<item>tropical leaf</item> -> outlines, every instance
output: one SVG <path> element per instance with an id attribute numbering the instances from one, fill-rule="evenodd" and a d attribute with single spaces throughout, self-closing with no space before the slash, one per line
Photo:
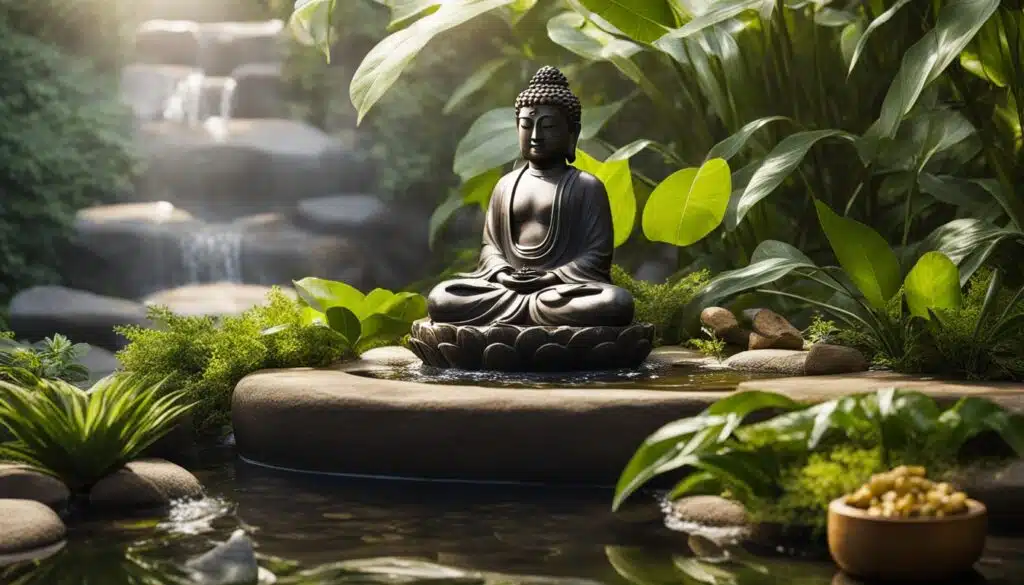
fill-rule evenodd
<path id="1" fill-rule="evenodd" d="M 934 81 L 963 50 L 978 31 L 999 6 L 999 0 L 952 0 L 943 5 L 937 16 L 935 27 L 929 31 L 904 54 L 900 67 L 889 88 L 884 99 L 880 116 L 865 134 L 862 144 L 862 156 L 868 160 L 873 159 L 875 145 L 882 138 L 893 138 L 903 118 L 912 108 L 927 85 Z"/>
<path id="2" fill-rule="evenodd" d="M 820 141 L 831 138 L 838 138 L 852 141 L 855 137 L 841 130 L 817 130 L 795 133 L 779 142 L 765 158 L 747 185 L 737 204 L 737 221 L 741 221 L 749 209 L 772 192 L 800 165 L 810 148 Z"/>
<path id="3" fill-rule="evenodd" d="M 357 111 L 357 125 L 372 107 L 394 83 L 412 60 L 435 36 L 496 8 L 509 4 L 514 0 L 452 0 L 443 3 L 436 11 L 418 20 L 407 28 L 394 32 L 379 43 L 366 55 L 353 76 L 349 91 L 351 100 Z"/>
<path id="4" fill-rule="evenodd" d="M 506 57 L 491 60 L 481 66 L 471 75 L 462 82 L 453 92 L 446 103 L 443 109 L 443 114 L 449 114 L 462 104 L 467 98 L 481 89 L 504 67 L 509 64 L 510 60 Z"/>
<path id="5" fill-rule="evenodd" d="M 361 322 L 361 335 L 355 346 L 356 353 L 361 353 L 375 346 L 383 344 L 393 344 L 409 333 L 411 329 L 411 322 L 383 314 L 374 314 Z"/>
<path id="6" fill-rule="evenodd" d="M 879 310 L 884 309 L 886 304 L 899 290 L 901 277 L 899 262 L 895 254 L 886 241 L 876 232 L 866 225 L 851 219 L 838 216 L 824 202 L 816 201 L 815 203 L 821 225 L 841 266 L 870 304 Z"/>
<path id="7" fill-rule="evenodd" d="M 861 54 L 873 32 L 890 20 L 901 9 L 912 0 L 897 0 L 894 4 L 873 20 L 862 33 L 849 60 L 848 69 L 848 75 L 851 74 L 859 60 Z"/>
<path id="8" fill-rule="evenodd" d="M 961 301 L 961 287 L 957 266 L 946 256 L 939 252 L 932 251 L 923 255 L 909 272 L 904 283 L 904 292 L 911 314 L 928 319 L 931 311 L 937 309 L 952 310 L 960 307 Z"/>
<path id="9" fill-rule="evenodd" d="M 442 229 L 456 212 L 465 205 L 463 196 L 457 194 L 453 194 L 443 201 L 433 212 L 429 220 L 428 235 L 428 246 L 433 249 L 440 234 Z"/>
<path id="10" fill-rule="evenodd" d="M 335 6 L 336 0 L 297 0 L 292 14 L 289 21 L 289 28 L 297 41 L 305 45 L 317 47 L 325 56 L 328 62 L 330 61 L 331 29 L 332 24 L 331 20 Z"/>
<path id="11" fill-rule="evenodd" d="M 646 43 L 652 42 L 664 35 L 675 23 L 675 16 L 671 6 L 667 0 L 630 0 L 626 2 L 619 0 L 577 0 L 586 8 L 606 20 L 628 37 Z"/>
<path id="12" fill-rule="evenodd" d="M 574 166 L 597 177 L 604 185 L 608 195 L 613 223 L 615 247 L 620 246 L 628 240 L 634 229 L 637 204 L 628 160 L 623 160 L 600 162 L 583 151 L 578 149 Z"/>
<path id="13" fill-rule="evenodd" d="M 752 254 L 750 262 L 752 264 L 773 258 L 782 258 L 791 260 L 813 266 L 814 262 L 797 248 L 784 242 L 772 240 L 765 240 L 759 244 Z"/>
<path id="14" fill-rule="evenodd" d="M 356 342 L 359 340 L 361 333 L 360 319 L 349 309 L 345 307 L 338 306 L 328 308 L 325 314 L 327 322 L 331 329 L 337 332 L 343 336 L 350 346 L 355 347 Z"/>
<path id="15" fill-rule="evenodd" d="M 517 158 L 519 154 L 517 139 L 517 126 L 514 114 L 508 107 L 488 111 L 474 121 L 469 130 L 456 147 L 453 170 L 464 181 L 468 181 L 497 167 L 501 167 Z"/>
<path id="16" fill-rule="evenodd" d="M 598 61 L 610 60 L 614 58 L 627 59 L 644 49 L 641 45 L 611 34 L 590 22 L 582 15 L 573 11 L 567 11 L 549 20 L 547 24 L 548 37 L 555 43 L 573 53 L 589 60 Z"/>
<path id="17" fill-rule="evenodd" d="M 312 277 L 307 277 L 297 281 L 293 281 L 293 285 L 301 299 L 311 307 L 321 312 L 325 312 L 329 307 L 345 307 L 358 315 L 362 309 L 365 301 L 365 295 L 354 287 L 345 283 Z"/>
<path id="18" fill-rule="evenodd" d="M 675 172 L 658 185 L 651 194 L 644 210 L 642 225 L 645 236 L 652 241 L 669 243 L 678 246 L 688 246 L 703 238 L 720 225 L 725 214 L 731 192 L 731 176 L 729 167 L 724 159 L 719 158 L 708 161 L 699 168 L 689 168 Z"/>
<path id="19" fill-rule="evenodd" d="M 683 39 L 689 37 L 735 17 L 749 10 L 756 10 L 763 4 L 763 0 L 724 0 L 714 3 L 711 10 L 691 20 L 679 28 L 672 30 L 653 44 L 663 50 L 676 39 Z"/>
<path id="20" fill-rule="evenodd" d="M 735 133 L 712 147 L 705 158 L 706 161 L 715 158 L 721 158 L 727 161 L 740 152 L 746 145 L 755 132 L 774 121 L 788 120 L 788 118 L 781 116 L 772 116 L 758 119 L 748 123 Z"/>
<path id="21" fill-rule="evenodd" d="M 579 140 L 584 141 L 594 138 L 613 116 L 620 111 L 625 104 L 633 98 L 630 96 L 621 100 L 600 106 L 584 108 L 582 119 L 582 125 Z"/>

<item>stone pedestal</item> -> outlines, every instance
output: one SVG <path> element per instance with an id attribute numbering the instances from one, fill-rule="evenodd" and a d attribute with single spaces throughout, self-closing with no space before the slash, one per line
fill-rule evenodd
<path id="1" fill-rule="evenodd" d="M 411 349 L 429 366 L 471 370 L 555 372 L 559 371 L 606 370 L 637 367 L 642 364 L 652 350 L 654 326 L 644 323 L 623 327 L 555 327 L 496 325 L 478 327 L 474 326 L 458 326 L 422 319 L 413 324 L 411 335 Z"/>

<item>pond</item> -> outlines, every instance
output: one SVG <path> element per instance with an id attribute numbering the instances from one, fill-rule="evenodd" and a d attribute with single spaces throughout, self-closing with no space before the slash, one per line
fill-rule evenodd
<path id="1" fill-rule="evenodd" d="M 848 583 L 829 562 L 753 556 L 735 550 L 731 562 L 710 562 L 688 553 L 686 535 L 667 531 L 655 515 L 610 516 L 610 494 L 604 490 L 545 488 L 361 480 L 285 474 L 238 462 L 228 446 L 205 451 L 197 471 L 210 496 L 208 500 L 174 509 L 171 518 L 73 524 L 68 547 L 42 563 L 0 570 L 0 582 L 22 585 L 67 585 L 176 584 L 188 582 L 179 569 L 184 562 L 241 527 L 252 533 L 262 565 L 277 574 L 282 585 L 408 583 L 514 583 L 636 585 L 764 585 L 826 585 Z M 1024 583 L 1024 540 L 992 539 L 977 582 L 993 585 Z"/>
<path id="2" fill-rule="evenodd" d="M 419 365 L 396 367 L 378 367 L 348 370 L 350 374 L 396 381 L 411 381 L 437 384 L 513 388 L 606 388 L 644 390 L 685 391 L 733 391 L 740 382 L 762 378 L 778 377 L 779 375 L 739 372 L 724 368 L 690 365 L 673 365 L 651 361 L 636 369 L 629 369 L 572 373 L 506 373 L 490 371 L 472 371 L 436 368 Z"/>

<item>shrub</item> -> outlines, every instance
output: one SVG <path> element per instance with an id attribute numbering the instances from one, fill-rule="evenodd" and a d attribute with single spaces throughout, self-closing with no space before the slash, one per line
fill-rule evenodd
<path id="1" fill-rule="evenodd" d="M 327 327 L 304 324 L 303 307 L 275 288 L 268 296 L 268 305 L 251 308 L 240 316 L 223 318 L 180 316 L 163 307 L 150 308 L 149 318 L 159 325 L 155 330 L 133 326 L 117 328 L 131 343 L 117 354 L 126 370 L 145 373 L 168 378 L 167 387 L 184 390 L 188 397 L 198 403 L 192 415 L 196 430 L 203 434 L 221 433 L 230 421 L 230 400 L 234 387 L 245 375 L 261 369 L 273 368 L 325 366 L 351 353 L 350 346 L 343 336 Z M 280 328 L 272 334 L 264 333 L 270 328 Z"/>
<path id="2" fill-rule="evenodd" d="M 0 258 L 0 307 L 20 288 L 59 281 L 58 253 L 67 240 L 78 209 L 113 199 L 129 187 L 135 167 L 130 144 L 131 113 L 119 103 L 113 91 L 114 83 L 79 58 L 62 53 L 53 46 L 15 31 L 0 19 L 0 139 Z"/>
<path id="3" fill-rule="evenodd" d="M 679 343 L 687 337 L 686 326 L 682 321 L 683 309 L 709 281 L 710 272 L 706 270 L 691 273 L 664 283 L 652 283 L 635 279 L 621 267 L 616 265 L 612 267 L 611 277 L 614 284 L 627 290 L 633 295 L 635 302 L 635 321 L 652 323 L 656 329 L 656 344 L 672 344 Z"/>
<path id="4" fill-rule="evenodd" d="M 90 350 L 88 344 L 74 344 L 65 336 L 58 334 L 32 345 L 23 345 L 13 341 L 13 334 L 0 332 L 0 380 L 14 381 L 22 378 L 23 372 L 35 378 L 64 381 L 75 384 L 85 382 L 89 377 L 89 370 L 79 361 Z"/>
<path id="5" fill-rule="evenodd" d="M 191 409 L 182 392 L 164 392 L 160 385 L 143 376 L 119 374 L 104 378 L 87 392 L 59 380 L 37 380 L 35 384 L 21 385 L 0 382 L 0 422 L 16 439 L 0 445 L 0 459 L 20 462 L 59 478 L 75 493 L 83 493 L 101 478 L 119 469 L 173 429 L 176 422 Z"/>

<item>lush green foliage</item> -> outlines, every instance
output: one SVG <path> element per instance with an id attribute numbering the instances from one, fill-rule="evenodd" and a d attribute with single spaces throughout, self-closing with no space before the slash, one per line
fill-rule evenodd
<path id="1" fill-rule="evenodd" d="M 15 439 L 0 445 L 0 459 L 24 463 L 59 478 L 75 493 L 85 492 L 98 480 L 122 467 L 171 430 L 181 417 L 191 409 L 183 392 L 168 392 L 149 378 L 139 375 L 116 374 L 103 379 L 87 392 L 60 380 L 37 380 L 35 384 L 24 386 L 0 381 L 0 422 Z"/>
<path id="2" fill-rule="evenodd" d="M 118 102 L 114 92 L 115 80 L 99 73 L 80 58 L 60 52 L 51 45 L 10 29 L 0 18 L 0 97 L 0 177 L 5 177 L 0 189 L 0 257 L 4 258 L 0 272 L 0 307 L 20 288 L 59 281 L 58 260 L 62 246 L 67 244 L 75 214 L 80 208 L 113 199 L 129 188 L 135 162 L 131 154 L 131 113 Z"/>
<path id="3" fill-rule="evenodd" d="M 223 318 L 178 316 L 165 308 L 150 308 L 149 318 L 157 324 L 156 328 L 126 327 L 118 329 L 131 343 L 117 355 L 126 370 L 167 378 L 166 387 L 183 390 L 190 399 L 198 403 L 193 413 L 194 424 L 200 433 L 220 433 L 230 422 L 230 400 L 234 387 L 245 375 L 261 369 L 272 368 L 325 366 L 343 357 L 351 356 L 352 348 L 344 337 L 327 327 L 306 324 L 304 307 L 278 290 L 269 293 L 267 305 L 252 308 L 240 316 Z"/>
<path id="4" fill-rule="evenodd" d="M 58 334 L 32 345 L 24 345 L 13 341 L 13 335 L 0 334 L 0 380 L 20 378 L 23 372 L 36 378 L 63 381 L 75 384 L 85 382 L 89 377 L 89 370 L 79 361 L 90 350 L 88 344 L 74 344 L 65 336 Z"/>
<path id="5" fill-rule="evenodd" d="M 701 331 L 708 339 L 695 338 L 688 341 L 689 344 L 706 356 L 713 358 L 720 362 L 725 359 L 726 341 L 718 337 L 713 330 L 707 327 L 702 327 Z"/>
<path id="6" fill-rule="evenodd" d="M 350 285 L 340 282 L 309 277 L 294 283 L 302 304 L 303 323 L 308 325 L 316 323 L 325 324 L 344 337 L 357 355 L 375 347 L 395 344 L 409 334 L 413 321 L 426 317 L 427 306 L 426 299 L 417 293 L 407 292 L 396 293 L 382 289 L 374 289 L 365 295 Z M 278 326 L 275 331 L 286 326 Z"/>
<path id="7" fill-rule="evenodd" d="M 933 318 L 926 321 L 892 310 L 890 318 L 901 323 L 904 334 L 905 346 L 901 352 L 893 353 L 876 343 L 874 338 L 858 329 L 846 329 L 833 335 L 836 342 L 857 347 L 872 357 L 876 365 L 910 373 L 927 373 L 959 378 L 986 380 L 1024 380 L 1024 291 L 1015 291 L 1002 287 L 1001 271 L 981 270 L 971 278 L 960 306 L 932 311 Z"/>
<path id="8" fill-rule="evenodd" d="M 53 45 L 66 54 L 87 58 L 105 72 L 116 73 L 121 65 L 129 61 L 131 41 L 136 23 L 133 12 L 135 0 L 78 0 L 74 3 L 61 0 L 38 0 L 28 3 L 15 0 L 0 0 L 0 20 L 5 21 L 11 30 Z"/>
<path id="9" fill-rule="evenodd" d="M 632 278 L 622 267 L 616 265 L 611 269 L 612 282 L 630 292 L 635 300 L 635 321 L 654 324 L 656 331 L 656 344 L 676 344 L 686 339 L 687 335 L 682 319 L 683 310 L 708 280 L 710 274 L 705 270 L 692 273 L 671 279 L 665 283 L 653 283 Z"/>
<path id="10" fill-rule="evenodd" d="M 675 487 L 669 497 L 679 497 L 696 491 L 727 490 L 739 501 L 753 507 L 785 497 L 785 485 L 803 486 L 787 500 L 791 512 L 834 492 L 853 477 L 838 478 L 815 492 L 806 486 L 829 468 L 826 462 L 843 463 L 844 451 L 834 451 L 840 447 L 877 449 L 881 467 L 910 462 L 934 467 L 954 464 L 965 442 L 983 432 L 993 431 L 1018 455 L 1024 454 L 1024 417 L 1012 414 L 988 400 L 975 397 L 964 398 L 943 412 L 932 399 L 920 393 L 887 389 L 872 393 L 848 396 L 812 406 L 802 405 L 782 395 L 755 391 L 735 393 L 716 402 L 698 416 L 669 423 L 648 437 L 627 464 L 617 485 L 613 508 L 618 508 L 626 498 L 656 476 L 684 469 L 693 471 Z M 761 411 L 783 411 L 762 423 L 743 424 L 746 417 Z M 809 459 L 814 452 L 828 453 L 827 458 Z M 818 508 L 816 518 L 823 522 L 824 508 Z M 866 472 L 870 463 L 859 467 Z"/>

